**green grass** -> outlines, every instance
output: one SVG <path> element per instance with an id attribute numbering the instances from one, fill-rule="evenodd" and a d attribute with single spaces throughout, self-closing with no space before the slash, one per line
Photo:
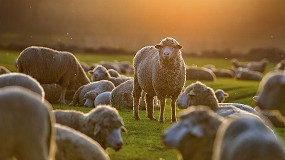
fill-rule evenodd
<path id="1" fill-rule="evenodd" d="M 150 160 L 165 159 L 177 159 L 177 151 L 173 149 L 167 149 L 162 145 L 160 136 L 165 129 L 171 125 L 170 118 L 170 104 L 168 99 L 165 114 L 166 121 L 163 125 L 157 121 L 147 120 L 145 111 L 140 111 L 141 121 L 135 121 L 132 117 L 132 111 L 126 110 L 119 110 L 120 114 L 123 118 L 126 127 L 128 131 L 127 133 L 122 133 L 124 144 L 122 150 L 116 152 L 111 149 L 106 149 L 112 159 L 117 160 L 131 160 L 146 159 Z M 232 102 L 243 103 L 254 107 L 254 105 L 251 99 L 256 93 L 259 83 L 252 81 L 238 81 L 233 79 L 219 78 L 214 82 L 210 82 L 202 81 L 206 84 L 214 89 L 222 88 L 230 94 L 230 97 L 225 102 Z M 76 54 L 76 57 L 80 60 L 86 62 L 87 64 L 96 63 L 100 61 L 127 61 L 132 62 L 133 56 L 129 55 L 90 55 Z M 199 66 L 202 66 L 206 64 L 214 64 L 218 68 L 230 68 L 231 64 L 229 59 L 215 59 L 193 58 L 186 57 L 185 61 L 187 65 L 195 64 Z M 15 60 L 19 53 L 19 52 L 0 51 L 0 64 L 13 71 L 17 71 L 14 65 Z M 85 113 L 92 109 L 81 107 L 72 107 L 60 105 L 53 105 L 53 109 L 72 109 L 81 111 Z M 279 136 L 285 141 L 285 129 L 280 128 L 276 130 Z M 267 68 L 267 71 L 271 70 L 275 64 L 270 63 Z M 187 81 L 186 87 L 195 81 Z M 155 111 L 155 116 L 158 117 L 160 111 Z M 181 110 L 177 109 L 178 114 Z"/>

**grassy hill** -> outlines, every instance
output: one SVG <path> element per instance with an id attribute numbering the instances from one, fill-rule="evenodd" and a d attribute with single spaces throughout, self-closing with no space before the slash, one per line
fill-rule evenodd
<path id="1" fill-rule="evenodd" d="M 176 151 L 173 149 L 167 149 L 162 145 L 160 135 L 165 129 L 171 125 L 170 105 L 168 99 L 165 114 L 166 121 L 163 125 L 157 121 L 151 121 L 147 119 L 145 111 L 140 111 L 141 121 L 135 121 L 132 117 L 132 111 L 128 110 L 119 110 L 120 114 L 123 118 L 125 125 L 128 130 L 128 133 L 123 133 L 124 144 L 122 150 L 116 152 L 111 149 L 106 149 L 112 159 L 123 160 L 133 159 L 131 160 L 146 159 L 150 160 L 157 159 L 177 159 Z M 214 82 L 210 82 L 202 81 L 206 84 L 214 89 L 221 88 L 230 94 L 230 97 L 225 102 L 232 102 L 243 103 L 251 106 L 255 106 L 251 99 L 256 93 L 259 83 L 260 82 L 248 81 L 238 81 L 234 79 L 219 78 Z M 96 63 L 100 61 L 111 61 L 115 60 L 120 61 L 127 61 L 132 62 L 132 56 L 112 55 L 107 56 L 102 54 L 96 55 L 80 54 L 76 54 L 76 56 L 79 60 L 88 63 L 86 64 Z M 202 66 L 206 64 L 212 64 L 219 68 L 230 68 L 231 64 L 229 59 L 212 59 L 196 58 L 186 57 L 185 61 L 187 65 L 195 64 L 198 66 Z M 0 51 L 0 65 L 5 66 L 12 71 L 16 71 L 14 63 L 17 56 L 18 56 L 19 52 Z M 61 105 L 53 105 L 53 109 L 72 109 L 79 110 L 83 112 L 88 112 L 92 108 L 77 107 L 73 107 Z M 284 139 L 285 135 L 285 130 L 279 127 L 276 132 Z M 275 64 L 270 63 L 267 67 L 267 71 L 271 71 Z M 160 111 L 155 111 L 155 116 L 158 117 Z M 193 81 L 187 81 L 186 86 L 190 85 Z M 177 109 L 179 114 L 181 110 Z"/>

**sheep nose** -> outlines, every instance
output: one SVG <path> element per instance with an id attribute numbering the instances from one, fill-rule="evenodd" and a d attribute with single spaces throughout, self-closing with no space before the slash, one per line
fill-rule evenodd
<path id="1" fill-rule="evenodd" d="M 164 55 L 169 56 L 170 54 L 171 53 L 165 52 Z"/>
<path id="2" fill-rule="evenodd" d="M 121 142 L 117 142 L 116 145 L 116 149 L 114 150 L 119 151 L 122 147 L 123 143 L 120 141 Z"/>

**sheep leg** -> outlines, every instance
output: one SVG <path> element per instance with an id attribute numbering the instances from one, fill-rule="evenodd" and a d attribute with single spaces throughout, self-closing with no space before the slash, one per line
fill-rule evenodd
<path id="1" fill-rule="evenodd" d="M 178 98 L 172 98 L 171 101 L 172 117 L 172 122 L 176 122 L 176 99 Z"/>
<path id="2" fill-rule="evenodd" d="M 135 119 L 136 120 L 140 120 L 139 113 L 139 104 L 142 91 L 142 90 L 138 83 L 137 77 L 135 74 L 134 78 L 134 82 L 133 93 L 132 92 L 133 96 L 133 115 Z"/>
<path id="3" fill-rule="evenodd" d="M 159 122 L 164 123 L 165 120 L 164 119 L 165 103 L 165 98 L 159 98 L 161 106 L 160 107 L 160 113 Z"/>
<path id="4" fill-rule="evenodd" d="M 146 109 L 148 117 L 150 120 L 155 120 L 156 119 L 153 115 L 154 110 L 153 101 L 153 97 L 155 96 L 151 96 L 148 94 L 146 94 Z"/>
<path id="5" fill-rule="evenodd" d="M 61 94 L 59 101 L 60 104 L 65 104 L 63 105 L 67 104 L 65 102 L 65 97 L 67 89 L 68 88 L 63 88 Z"/>

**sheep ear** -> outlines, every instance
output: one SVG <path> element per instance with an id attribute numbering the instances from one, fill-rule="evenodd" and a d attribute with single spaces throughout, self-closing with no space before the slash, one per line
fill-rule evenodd
<path id="1" fill-rule="evenodd" d="M 226 91 L 224 94 L 224 98 L 225 96 L 226 98 L 230 96 L 229 95 Z"/>
<path id="2" fill-rule="evenodd" d="M 95 71 L 91 70 L 87 72 L 90 74 L 93 74 L 94 72 Z"/>
<path id="3" fill-rule="evenodd" d="M 257 102 L 258 98 L 258 96 L 255 96 L 251 99 L 256 102 Z"/>
<path id="4" fill-rule="evenodd" d="M 182 49 L 183 47 L 183 46 L 178 44 L 176 47 L 179 49 Z"/>
<path id="5" fill-rule="evenodd" d="M 191 127 L 189 131 L 190 131 L 191 134 L 195 136 L 200 138 L 204 136 L 204 133 L 201 126 L 195 126 Z"/>
<path id="6" fill-rule="evenodd" d="M 123 132 L 127 132 L 127 130 L 123 125 L 121 128 L 122 133 Z"/>
<path id="7" fill-rule="evenodd" d="M 95 127 L 94 132 L 94 136 L 97 136 L 97 133 L 98 135 L 101 129 L 100 125 L 96 124 Z"/>
<path id="8" fill-rule="evenodd" d="M 158 44 L 156 45 L 155 46 L 156 49 L 161 49 L 163 47 L 159 44 Z"/>

